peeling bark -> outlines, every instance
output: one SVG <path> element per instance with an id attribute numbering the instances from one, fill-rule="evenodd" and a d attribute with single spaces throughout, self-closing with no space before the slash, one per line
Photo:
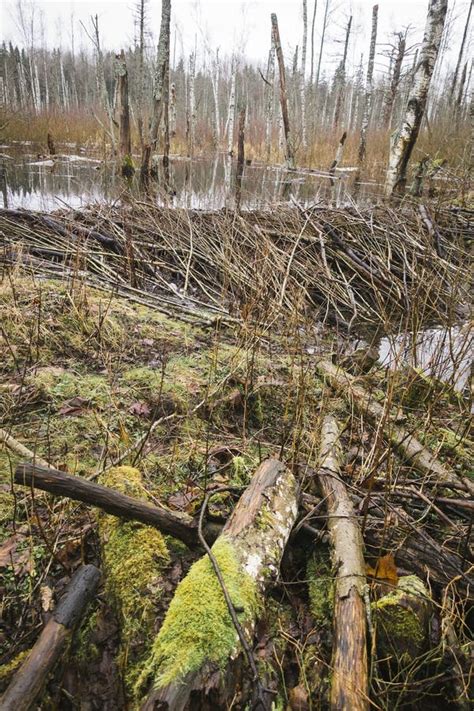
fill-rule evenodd
<path id="1" fill-rule="evenodd" d="M 318 473 L 318 478 L 328 511 L 328 527 L 331 537 L 332 559 L 336 577 L 333 621 L 334 625 L 333 653 L 332 657 L 331 708 L 335 711 L 339 709 L 350 709 L 355 711 L 368 709 L 368 670 L 366 636 L 366 616 L 364 600 L 365 576 L 365 567 L 363 553 L 363 540 L 356 518 L 353 506 L 344 484 L 340 478 L 341 455 L 339 443 L 340 432 L 337 422 L 332 416 L 326 416 L 323 422 L 321 438 L 321 463 Z"/>
<path id="2" fill-rule="evenodd" d="M 417 140 L 426 107 L 429 89 L 434 68 L 438 54 L 444 27 L 447 9 L 447 0 L 430 0 L 427 17 L 424 36 L 419 59 L 415 72 L 414 83 L 399 130 L 392 136 L 385 188 L 385 193 L 389 198 L 395 191 L 404 192 L 408 163 Z"/>
<path id="3" fill-rule="evenodd" d="M 232 701 L 238 708 L 244 694 L 252 695 L 253 688 L 243 690 L 242 650 L 227 608 L 223 604 L 223 594 L 207 556 L 195 564 L 188 575 L 179 585 L 157 639 L 148 674 L 153 676 L 153 690 L 142 707 L 142 711 L 150 711 L 155 708 L 177 711 L 190 708 L 227 708 Z M 278 460 L 266 460 L 258 469 L 238 503 L 222 534 L 212 548 L 232 600 L 245 636 L 251 646 L 256 619 L 263 602 L 265 588 L 276 577 L 283 552 L 297 515 L 297 486 L 292 473 Z M 172 656 L 182 652 L 185 658 L 177 659 Z M 203 586 L 210 592 L 203 596 Z"/>

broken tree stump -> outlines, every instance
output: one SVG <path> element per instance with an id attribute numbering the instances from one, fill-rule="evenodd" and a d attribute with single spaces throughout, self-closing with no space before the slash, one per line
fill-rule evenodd
<path id="1" fill-rule="evenodd" d="M 104 486 L 89 481 L 77 476 L 73 476 L 61 471 L 38 466 L 28 463 L 22 463 L 17 466 L 13 480 L 18 484 L 38 488 L 55 495 L 64 496 L 100 508 L 106 512 L 128 520 L 134 520 L 155 527 L 162 532 L 168 534 L 181 541 L 191 548 L 200 548 L 199 544 L 197 522 L 189 515 L 162 509 Z M 215 540 L 219 528 L 210 524 L 205 530 L 211 540 Z"/>
<path id="2" fill-rule="evenodd" d="M 238 706 L 256 690 L 259 680 L 244 677 L 242 648 L 223 593 L 210 557 L 206 555 L 194 564 L 177 589 L 157 638 L 143 678 L 143 684 L 151 679 L 152 691 L 142 707 L 146 711 L 156 708 L 178 711 L 189 708 L 192 702 L 194 708 L 226 708 L 232 702 Z M 246 641 L 250 649 L 255 624 L 266 588 L 276 577 L 283 552 L 297 515 L 297 486 L 293 474 L 279 461 L 270 459 L 260 465 L 221 534 L 211 549 Z"/>
<path id="3" fill-rule="evenodd" d="M 387 437 L 403 457 L 410 464 L 422 474 L 435 478 L 436 483 L 447 486 L 452 485 L 457 487 L 462 486 L 467 492 L 474 496 L 474 484 L 466 477 L 460 476 L 449 469 L 430 453 L 410 431 L 392 421 L 386 414 L 383 406 L 373 400 L 370 394 L 362 387 L 356 384 L 356 379 L 339 366 L 325 360 L 320 360 L 316 367 L 322 375 L 327 378 L 332 386 L 347 398 L 351 398 L 355 406 L 362 414 L 366 414 L 376 423 L 384 422 L 384 431 Z"/>
<path id="4" fill-rule="evenodd" d="M 328 512 L 328 527 L 331 538 L 331 555 L 336 577 L 334 596 L 332 674 L 330 703 L 333 710 L 346 709 L 365 711 L 369 707 L 368 694 L 368 673 L 366 627 L 366 613 L 364 601 L 364 587 L 366 582 L 362 535 L 356 520 L 355 511 L 344 484 L 340 478 L 341 454 L 339 441 L 340 433 L 336 418 L 327 415 L 323 421 L 321 436 L 321 464 L 317 474 Z"/>
<path id="5" fill-rule="evenodd" d="M 84 565 L 75 573 L 65 593 L 26 659 L 14 676 L 0 702 L 0 711 L 27 711 L 32 706 L 44 687 L 47 678 L 71 640 L 74 629 L 79 622 L 88 604 L 95 594 L 100 580 L 100 572 L 94 565 Z"/>

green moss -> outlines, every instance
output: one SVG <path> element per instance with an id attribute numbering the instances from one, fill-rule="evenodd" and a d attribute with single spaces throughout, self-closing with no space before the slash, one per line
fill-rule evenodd
<path id="1" fill-rule="evenodd" d="M 163 570 L 169 563 L 169 554 L 163 536 L 155 529 L 132 521 L 124 522 L 113 516 L 99 514 L 99 531 L 102 544 L 104 570 L 106 575 L 106 589 L 112 598 L 120 620 L 121 636 L 121 664 L 127 692 L 133 699 L 135 683 L 141 668 L 143 659 L 147 656 L 152 639 L 157 605 L 162 594 Z M 146 498 L 140 473 L 136 469 L 129 467 L 119 467 L 111 470 L 101 477 L 101 483 L 136 498 Z"/>
<path id="2" fill-rule="evenodd" d="M 426 603 L 427 599 L 427 591 L 423 583 L 417 576 L 412 575 L 400 578 L 397 588 L 372 604 L 373 617 L 376 630 L 377 648 L 378 654 L 381 659 L 389 659 L 395 656 L 398 664 L 404 665 L 410 663 L 421 653 L 426 637 L 425 621 L 424 616 L 420 611 Z M 403 603 L 407 595 L 416 597 L 418 603 L 416 610 Z"/>
<path id="3" fill-rule="evenodd" d="M 27 649 L 20 652 L 7 663 L 0 665 L 0 690 L 3 691 L 7 686 L 11 676 L 16 671 L 26 658 L 31 650 Z"/>
<path id="4" fill-rule="evenodd" d="M 317 626 L 323 627 L 327 627 L 331 625 L 332 621 L 334 602 L 334 577 L 331 571 L 331 567 L 328 559 L 316 554 L 308 561 L 307 568 L 307 576 L 310 605 L 310 610 Z"/>
<path id="5" fill-rule="evenodd" d="M 179 584 L 153 648 L 152 653 L 140 681 L 142 683 L 151 675 L 155 686 L 160 687 L 181 680 L 189 673 L 198 669 L 206 660 L 220 668 L 224 667 L 229 657 L 238 647 L 238 638 L 227 608 L 223 593 L 209 558 L 205 556 L 195 563 L 184 580 Z M 254 580 L 243 571 L 232 544 L 222 536 L 212 548 L 233 603 L 237 610 L 242 610 L 238 615 L 240 622 L 244 624 L 255 615 L 257 607 L 257 590 Z"/>
<path id="6" fill-rule="evenodd" d="M 98 407 L 106 407 L 110 400 L 110 388 L 105 378 L 99 375 L 81 375 L 67 371 L 63 372 L 57 368 L 45 368 L 39 370 L 31 379 L 32 383 L 45 391 L 45 393 L 51 397 L 54 403 L 58 405 L 65 401 L 74 397 L 81 397 L 87 399 L 91 405 Z"/>

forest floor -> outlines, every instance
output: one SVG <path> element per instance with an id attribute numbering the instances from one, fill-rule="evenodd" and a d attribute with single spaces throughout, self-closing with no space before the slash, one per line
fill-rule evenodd
<path id="1" fill-rule="evenodd" d="M 320 427 L 328 412 L 338 419 L 343 456 L 341 476 L 350 494 L 363 535 L 372 626 L 370 693 L 375 708 L 466 708 L 470 680 L 472 560 L 471 553 L 472 501 L 465 497 L 462 480 L 474 473 L 474 440 L 469 423 L 473 396 L 410 366 L 382 367 L 367 347 L 352 354 L 339 328 L 350 320 L 351 291 L 339 277 L 332 296 L 326 294 L 326 319 L 315 328 L 315 312 L 303 321 L 293 314 L 303 296 L 294 287 L 300 277 L 315 305 L 323 300 L 309 288 L 303 265 L 315 242 L 310 239 L 298 254 L 287 247 L 288 223 L 276 239 L 275 254 L 282 256 L 273 282 L 249 285 L 257 265 L 243 262 L 238 276 L 232 262 L 244 257 L 206 246 L 205 222 L 217 217 L 192 216 L 193 255 L 165 238 L 189 230 L 192 223 L 163 211 L 153 218 L 162 231 L 162 252 L 151 262 L 144 254 L 143 234 L 150 235 L 149 213 L 140 208 L 140 244 L 118 254 L 112 244 L 92 239 L 61 262 L 65 236 L 57 231 L 64 214 L 48 225 L 41 217 L 29 222 L 4 213 L 3 233 L 8 235 L 0 291 L 2 326 L 0 378 L 1 426 L 4 432 L 59 470 L 110 486 L 170 510 L 196 516 L 208 491 L 229 486 L 241 492 L 267 457 L 281 458 L 296 476 L 299 489 L 299 517 L 251 641 L 261 678 L 274 695 L 273 708 L 326 708 L 331 680 L 333 584 L 337 571 L 331 566 L 325 502 L 315 483 L 321 462 Z M 68 651 L 42 692 L 40 708 L 136 709 L 148 690 L 153 643 L 178 584 L 201 554 L 139 523 L 124 524 L 85 505 L 14 484 L 14 471 L 24 457 L 5 443 L 0 447 L 0 551 L 1 581 L 0 688 L 4 689 L 27 655 L 73 573 L 81 563 L 93 563 L 103 570 L 103 583 Z M 328 359 L 353 375 L 375 403 L 382 405 L 387 420 L 410 431 L 460 483 L 451 485 L 421 472 L 401 455 L 380 423 L 357 406 L 352 391 L 336 388 L 320 365 Z M 409 324 L 414 322 L 414 302 L 419 296 L 428 322 L 448 291 L 451 301 L 442 318 L 452 317 L 459 305 L 448 286 L 457 284 L 461 300 L 468 252 L 459 244 L 448 256 L 429 258 L 421 271 L 407 256 Z M 377 270 L 383 270 L 382 258 L 371 261 L 371 287 L 365 263 L 369 248 L 358 242 L 358 261 L 336 237 L 318 257 L 320 269 L 353 268 L 352 287 L 361 278 L 365 295 L 356 297 L 358 318 L 373 328 L 377 309 L 382 323 L 399 311 L 391 304 L 397 285 L 387 291 Z M 430 608 L 430 622 L 419 631 L 395 630 L 395 621 L 380 614 L 381 600 L 401 586 L 408 576 L 418 576 Z M 207 518 L 222 525 L 235 505 L 236 492 L 220 492 L 210 500 Z M 122 244 L 118 229 L 127 235 L 127 216 L 99 215 L 93 220 Z M 235 220 L 241 250 L 255 228 L 240 217 Z M 336 211 L 317 218 L 344 231 L 344 214 Z M 429 249 L 411 224 L 406 232 L 419 250 Z M 393 249 L 388 263 L 395 281 L 397 244 L 390 233 Z M 191 299 L 177 298 L 189 280 L 195 284 Z M 365 232 L 361 215 L 353 219 L 355 231 Z M 89 218 L 76 214 L 78 235 Z M 154 275 L 146 273 L 145 264 L 160 264 Z M 370 303 L 369 287 L 379 295 L 379 304 Z"/>

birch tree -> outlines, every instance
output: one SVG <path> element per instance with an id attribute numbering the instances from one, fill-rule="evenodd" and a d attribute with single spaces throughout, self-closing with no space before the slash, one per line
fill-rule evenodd
<path id="1" fill-rule="evenodd" d="M 372 25 L 366 83 L 364 110 L 362 121 L 359 147 L 358 154 L 358 161 L 360 166 L 364 162 L 366 153 L 367 134 L 368 130 L 371 112 L 373 96 L 373 77 L 375 53 L 377 33 L 378 11 L 378 5 L 374 5 L 372 12 Z"/>
<path id="2" fill-rule="evenodd" d="M 315 33 L 315 24 L 318 2 L 318 0 L 314 0 L 311 29 L 311 49 L 310 72 L 310 79 L 309 81 L 311 87 L 313 82 L 314 66 L 314 55 Z"/>
<path id="3" fill-rule="evenodd" d="M 383 113 L 383 124 L 386 128 L 391 127 L 393 110 L 401 76 L 401 70 L 406 48 L 406 35 L 400 32 L 396 34 L 398 39 L 396 49 L 396 54 L 391 77 L 389 89 L 385 103 Z"/>
<path id="4" fill-rule="evenodd" d="M 336 99 L 334 117 L 334 126 L 336 127 L 340 124 L 341 111 L 344 101 L 344 92 L 346 77 L 346 65 L 349 41 L 352 22 L 352 16 L 350 16 L 347 26 L 343 52 L 343 56 L 336 72 L 335 82 L 336 86 Z"/>
<path id="5" fill-rule="evenodd" d="M 306 86 L 305 78 L 306 76 L 306 65 L 307 43 L 307 0 L 303 0 L 303 37 L 301 59 L 300 90 L 301 120 L 301 136 L 303 148 L 306 148 L 307 143 L 306 138 L 306 92 L 305 94 Z"/>
<path id="6" fill-rule="evenodd" d="M 415 72 L 413 87 L 399 128 L 392 138 L 390 150 L 385 189 L 386 196 L 392 195 L 395 190 L 403 192 L 406 182 L 406 174 L 408 163 L 417 140 L 426 106 L 431 80 L 439 49 L 445 23 L 448 0 L 429 0 L 425 30 L 418 63 Z"/>
<path id="7" fill-rule="evenodd" d="M 270 160 L 274 111 L 274 94 L 275 72 L 275 48 L 272 37 L 271 48 L 269 52 L 266 82 L 266 95 L 265 116 L 266 124 L 265 153 L 267 164 Z"/>
<path id="8" fill-rule="evenodd" d="M 228 108 L 227 131 L 228 148 L 227 151 L 229 155 L 233 154 L 234 127 L 235 115 L 235 103 L 236 81 L 237 64 L 235 59 L 233 56 L 231 67 L 231 83 Z"/>

